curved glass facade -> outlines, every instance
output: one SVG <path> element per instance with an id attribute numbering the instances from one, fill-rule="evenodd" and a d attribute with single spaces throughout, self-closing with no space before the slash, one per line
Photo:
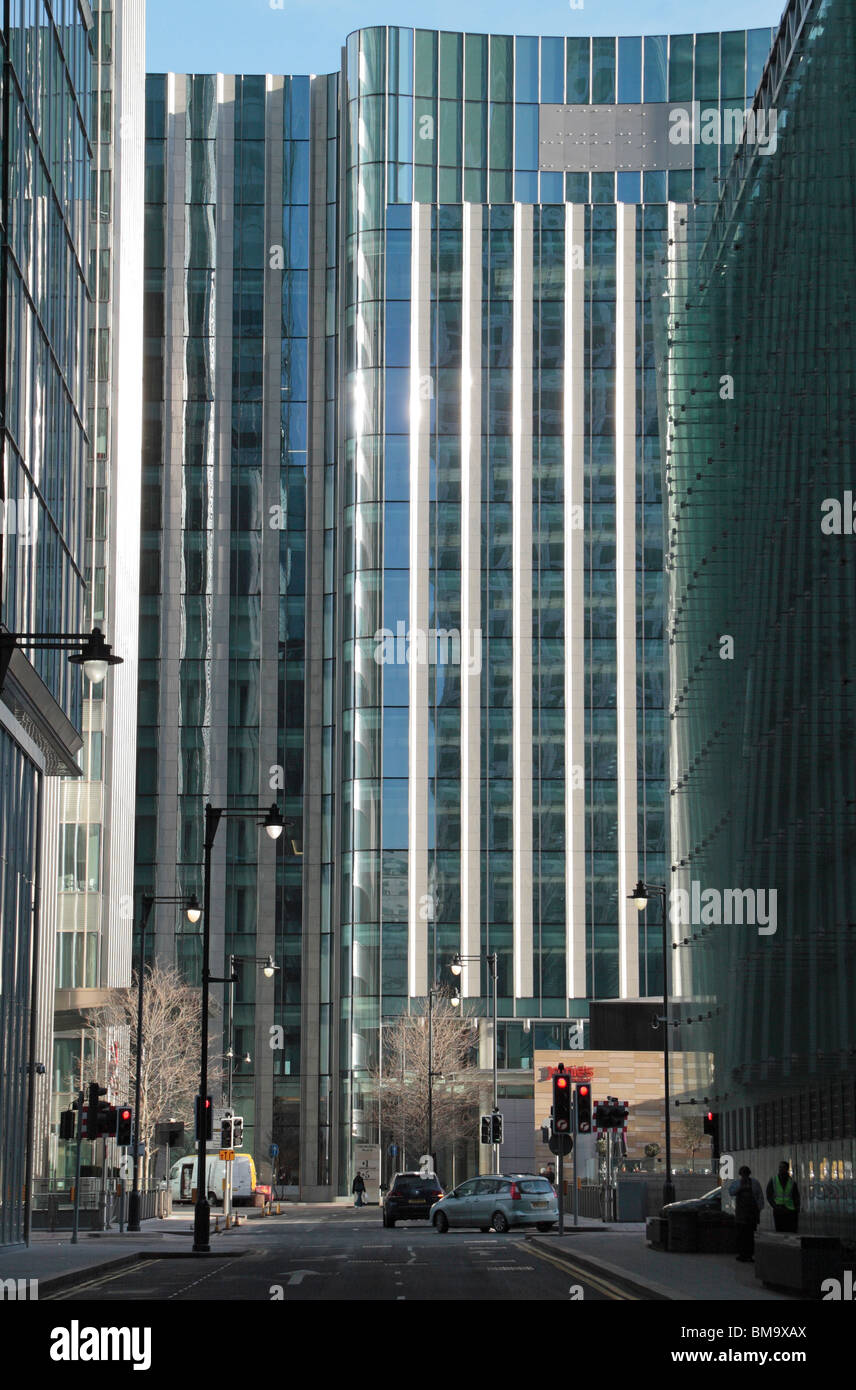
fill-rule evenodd
<path id="1" fill-rule="evenodd" d="M 163 267 L 180 264 L 178 240 L 209 260 L 186 262 L 186 276 L 210 274 L 210 324 L 188 369 L 204 384 L 213 476 L 196 512 L 205 523 L 182 521 L 176 480 L 172 536 L 151 531 L 153 581 L 196 548 L 212 632 L 194 660 L 196 704 L 155 706 L 140 745 L 139 886 L 173 871 L 177 787 L 164 772 L 164 729 L 183 728 L 212 779 L 181 794 L 190 826 L 179 884 L 193 887 L 203 794 L 262 796 L 269 765 L 281 765 L 288 816 L 302 822 L 303 862 L 278 868 L 284 916 L 272 940 L 285 961 L 275 1017 L 286 1038 L 281 1094 L 301 1099 L 300 1184 L 348 1191 L 353 1141 L 378 1139 L 370 1095 L 384 1018 L 423 1010 L 456 950 L 466 956 L 461 993 L 480 1024 L 480 1058 L 491 1065 L 487 953 L 498 955 L 502 1056 L 529 1058 L 522 1031 L 531 1018 L 586 1036 L 590 1000 L 647 996 L 661 988 L 660 935 L 626 901 L 637 874 L 661 882 L 667 854 L 660 444 L 647 273 L 664 251 L 667 198 L 710 197 L 731 155 L 726 142 L 652 154 L 642 128 L 682 106 L 725 110 L 754 90 L 770 45 L 770 31 L 628 39 L 518 38 L 378 27 L 351 34 L 339 79 L 151 78 L 153 150 L 150 247 Z M 259 944 L 269 927 L 255 840 L 230 826 L 223 950 Z M 275 435 L 282 518 L 278 574 L 266 569 L 264 530 L 252 519 Z M 155 400 L 151 422 L 174 480 L 182 426 Z M 268 750 L 262 691 L 277 643 L 276 758 Z M 238 1012 L 258 1051 L 266 1045 L 259 1002 L 248 992 Z M 225 650 L 246 699 L 226 710 L 217 652 Z M 603 135 L 619 100 L 636 113 L 620 150 Z M 211 91 L 207 130 L 184 133 L 200 83 Z M 169 358 L 186 334 L 166 329 L 166 400 L 182 395 Z M 221 624 L 227 590 L 216 547 L 230 535 L 229 634 Z M 274 1101 L 256 1072 L 252 1095 L 257 1114 Z M 140 695 L 172 640 L 164 626 Z M 211 145 L 208 169 L 195 169 L 194 141 Z M 216 771 L 228 729 L 230 770 Z M 229 409 L 231 444 L 217 420 Z M 273 284 L 283 318 L 270 311 Z"/>

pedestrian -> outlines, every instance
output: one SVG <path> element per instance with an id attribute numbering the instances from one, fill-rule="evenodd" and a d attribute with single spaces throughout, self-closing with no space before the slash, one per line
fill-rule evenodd
<path id="1" fill-rule="evenodd" d="M 751 1169 L 744 1164 L 739 1170 L 739 1177 L 730 1184 L 729 1191 L 735 1198 L 735 1219 L 737 1238 L 737 1260 L 741 1262 L 752 1262 L 754 1258 L 754 1238 L 764 1204 L 764 1196 L 759 1182 L 751 1176 Z"/>
<path id="2" fill-rule="evenodd" d="M 800 1207 L 800 1195 L 798 1187 L 791 1175 L 788 1160 L 782 1160 L 779 1165 L 778 1172 L 768 1183 L 766 1191 L 767 1200 L 773 1209 L 774 1223 L 776 1232 L 797 1233 Z"/>
<path id="3" fill-rule="evenodd" d="M 361 1173 L 357 1172 L 353 1182 L 352 1190 L 355 1195 L 354 1207 L 360 1207 L 364 1205 L 363 1199 L 365 1191 L 365 1183 Z"/>

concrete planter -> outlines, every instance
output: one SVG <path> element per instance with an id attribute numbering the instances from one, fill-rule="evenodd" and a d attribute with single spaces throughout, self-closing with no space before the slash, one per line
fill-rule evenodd
<path id="1" fill-rule="evenodd" d="M 847 1256 L 838 1237 L 824 1236 L 773 1234 L 766 1233 L 756 1238 L 755 1249 L 755 1274 L 764 1284 L 790 1290 L 807 1298 L 820 1299 L 822 1280 L 832 1277 L 842 1279 Z"/>

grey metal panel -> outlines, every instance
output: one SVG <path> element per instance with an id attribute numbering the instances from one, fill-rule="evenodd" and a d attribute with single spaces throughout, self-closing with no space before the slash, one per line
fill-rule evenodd
<path id="1" fill-rule="evenodd" d="M 541 104 L 540 112 L 539 166 L 543 170 L 578 172 L 692 169 L 695 163 L 693 142 L 679 143 L 669 137 L 678 132 L 678 120 L 671 113 L 685 112 L 693 121 L 693 103 L 640 103 L 615 105 L 563 105 Z"/>

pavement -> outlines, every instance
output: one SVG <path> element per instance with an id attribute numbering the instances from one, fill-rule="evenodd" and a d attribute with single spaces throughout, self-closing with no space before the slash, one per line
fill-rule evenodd
<path id="1" fill-rule="evenodd" d="M 581 1270 L 608 1274 L 618 1285 L 637 1292 L 638 1297 L 683 1301 L 794 1301 L 793 1296 L 764 1287 L 755 1277 L 754 1265 L 738 1263 L 734 1255 L 667 1252 L 647 1245 L 645 1223 L 605 1223 L 595 1219 L 581 1217 L 579 1227 L 573 1228 L 573 1217 L 566 1215 L 565 1234 L 535 1235 L 533 1243 L 560 1256 Z"/>
<path id="2" fill-rule="evenodd" d="M 107 1276 L 117 1278 L 117 1293 L 125 1270 L 133 1280 L 135 1268 L 154 1258 L 157 1263 L 191 1258 L 236 1259 L 243 1254 L 259 1254 L 266 1237 L 285 1235 L 288 1227 L 299 1226 L 310 1240 L 303 1246 L 304 1258 L 311 1259 L 312 1242 L 331 1218 L 337 1227 L 343 1217 L 360 1225 L 379 1224 L 377 1208 L 348 1215 L 342 1203 L 287 1203 L 279 1216 L 266 1217 L 254 1209 L 239 1211 L 240 1225 L 215 1234 L 212 1218 L 211 1257 L 192 1256 L 192 1214 L 186 1209 L 162 1220 L 144 1221 L 141 1233 L 80 1233 L 78 1243 L 72 1245 L 69 1233 L 33 1232 L 30 1246 L 0 1250 L 0 1279 L 37 1279 L 40 1298 Z M 584 1217 L 575 1229 L 569 1216 L 565 1233 L 527 1235 L 526 1242 L 588 1286 L 588 1276 L 599 1277 L 630 1298 L 645 1300 L 688 1301 L 792 1302 L 790 1295 L 764 1288 L 754 1277 L 754 1266 L 738 1264 L 732 1255 L 668 1253 L 646 1245 L 644 1223 L 608 1224 Z M 421 1226 L 438 1251 L 447 1243 Z"/>
<path id="3" fill-rule="evenodd" d="M 38 1280 L 39 1294 L 53 1292 L 78 1281 L 81 1275 L 114 1272 L 134 1265 L 148 1256 L 179 1257 L 192 1255 L 193 1214 L 183 1211 L 166 1218 L 143 1221 L 140 1233 L 120 1233 L 115 1226 L 107 1232 L 80 1231 L 77 1244 L 72 1244 L 70 1231 L 33 1231 L 29 1247 L 21 1246 L 0 1249 L 0 1281 L 10 1279 Z M 240 1225 L 215 1235 L 213 1217 L 211 1245 L 214 1253 L 220 1241 L 244 1234 L 248 1223 L 243 1213 L 239 1211 Z M 263 1223 L 268 1219 L 253 1211 L 250 1221 Z M 223 1225 L 222 1215 L 218 1224 Z"/>

